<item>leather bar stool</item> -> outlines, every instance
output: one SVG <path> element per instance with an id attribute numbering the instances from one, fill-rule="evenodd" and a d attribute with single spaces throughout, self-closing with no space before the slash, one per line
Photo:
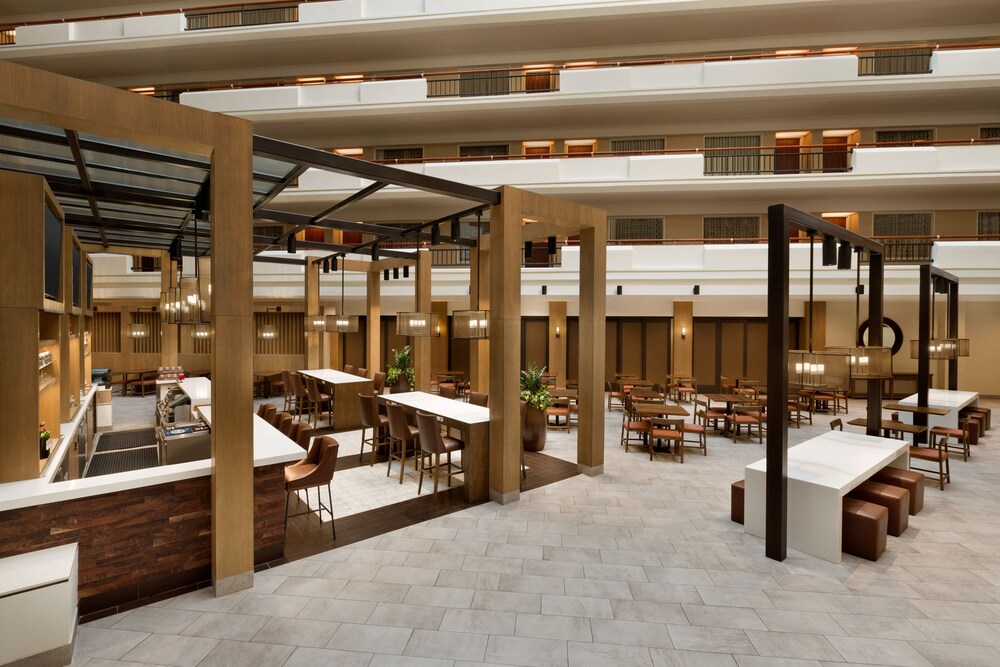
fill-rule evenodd
<path id="1" fill-rule="evenodd" d="M 845 497 L 843 501 L 842 518 L 842 550 L 847 553 L 876 562 L 885 550 L 887 541 L 888 511 L 885 507 L 854 498 Z"/>
<path id="2" fill-rule="evenodd" d="M 910 503 L 909 492 L 905 489 L 873 481 L 865 481 L 850 492 L 849 496 L 884 507 L 888 510 L 887 532 L 890 535 L 899 537 L 908 527 L 908 520 Z"/>
<path id="3" fill-rule="evenodd" d="M 452 477 L 457 474 L 451 461 L 451 452 L 462 451 L 465 445 L 464 441 L 448 436 L 442 436 L 435 415 L 416 411 L 419 434 L 419 441 L 421 452 L 429 458 L 433 456 L 431 465 L 434 481 L 434 495 L 438 493 L 439 471 L 442 464 L 440 460 L 441 454 L 446 454 L 447 458 L 446 463 L 447 468 L 446 475 L 449 488 Z M 420 469 L 420 474 L 418 490 L 418 496 L 422 489 L 423 474 L 427 464 L 421 464 Z"/>
<path id="4" fill-rule="evenodd" d="M 263 403 L 258 410 L 257 415 L 269 423 L 271 423 L 274 415 L 277 411 L 275 405 L 270 403 Z"/>
<path id="5" fill-rule="evenodd" d="M 473 405 L 484 407 L 488 407 L 488 394 L 481 392 L 468 392 L 468 402 Z"/>
<path id="6" fill-rule="evenodd" d="M 413 448 L 414 467 L 417 468 L 420 458 L 416 449 L 419 432 L 418 428 L 408 423 L 403 408 L 395 403 L 387 403 L 386 406 L 390 441 L 389 462 L 387 469 L 387 477 L 391 472 L 392 460 L 400 461 L 399 483 L 402 484 L 408 449 Z"/>
<path id="7" fill-rule="evenodd" d="M 280 412 L 275 414 L 275 421 L 272 425 L 280 431 L 283 435 L 287 435 L 292 423 L 293 419 L 292 415 L 286 412 Z"/>
<path id="8" fill-rule="evenodd" d="M 909 515 L 915 515 L 923 508 L 924 500 L 924 484 L 925 476 L 921 473 L 893 467 L 886 467 L 874 474 L 871 479 L 874 481 L 906 489 L 910 495 Z"/>
<path id="9" fill-rule="evenodd" d="M 370 467 L 374 464 L 379 447 L 390 446 L 390 441 L 386 434 L 389 423 L 388 417 L 378 413 L 376 403 L 373 395 L 367 395 L 358 393 L 360 405 L 362 428 L 361 449 L 359 453 L 359 463 L 361 462 L 366 444 L 372 448 Z M 366 432 L 371 429 L 371 435 L 366 437 Z M 389 463 L 391 467 L 391 457 Z"/>
<path id="10" fill-rule="evenodd" d="M 287 522 L 289 518 L 309 514 L 316 513 L 322 524 L 322 512 L 327 511 L 331 517 L 332 538 L 336 538 L 332 499 L 331 481 L 336 469 L 339 444 L 332 436 L 325 436 L 317 439 L 308 452 L 305 459 L 285 467 L 284 474 L 286 493 L 285 524 L 287 533 Z M 289 514 L 289 500 L 292 493 L 299 490 L 306 490 L 306 511 Z M 317 488 L 318 508 L 313 510 L 309 505 L 309 492 L 310 488 Z M 323 485 L 327 487 L 329 505 L 324 504 L 320 490 Z"/>

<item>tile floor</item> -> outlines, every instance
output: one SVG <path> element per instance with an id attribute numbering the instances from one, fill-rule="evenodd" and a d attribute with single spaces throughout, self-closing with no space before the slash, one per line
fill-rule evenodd
<path id="1" fill-rule="evenodd" d="M 925 508 L 901 538 L 889 538 L 888 550 L 877 564 L 849 556 L 836 565 L 794 552 L 781 564 L 763 557 L 763 543 L 729 520 L 729 484 L 742 476 L 742 466 L 764 456 L 761 444 L 711 437 L 708 458 L 692 453 L 681 464 L 634 451 L 626 455 L 618 445 L 619 412 L 606 418 L 606 473 L 596 477 L 576 477 L 522 494 L 520 501 L 503 507 L 490 503 L 258 573 L 253 589 L 217 599 L 205 589 L 81 626 L 75 664 L 102 667 L 113 665 L 252 665 L 256 667 L 320 665 L 600 665 L 788 667 L 828 665 L 1000 665 L 1000 449 L 995 426 L 968 462 L 952 461 L 953 483 L 943 492 L 928 484 Z M 549 433 L 548 455 L 573 454 L 574 433 Z M 828 417 L 789 432 L 791 445 L 827 428 Z M 863 403 L 853 400 L 851 417 L 864 413 Z M 1000 413 L 1000 401 L 983 401 Z"/>

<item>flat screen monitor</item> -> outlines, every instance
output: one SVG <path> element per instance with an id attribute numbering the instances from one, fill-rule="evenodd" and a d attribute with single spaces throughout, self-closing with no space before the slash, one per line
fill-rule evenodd
<path id="1" fill-rule="evenodd" d="M 61 291 L 60 287 L 61 279 L 62 223 L 46 205 L 44 213 L 44 294 L 47 299 L 59 300 Z"/>
<path id="2" fill-rule="evenodd" d="M 82 251 L 76 244 L 72 244 L 72 305 L 78 307 L 81 305 L 81 271 Z"/>

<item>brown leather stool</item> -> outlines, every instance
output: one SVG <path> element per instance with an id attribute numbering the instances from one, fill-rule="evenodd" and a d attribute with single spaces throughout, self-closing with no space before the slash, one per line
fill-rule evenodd
<path id="1" fill-rule="evenodd" d="M 744 524 L 745 480 L 740 480 L 732 483 L 731 488 L 731 520 L 740 524 Z"/>
<path id="2" fill-rule="evenodd" d="M 881 506 L 846 496 L 843 501 L 842 520 L 842 550 L 847 553 L 876 562 L 885 550 L 887 539 L 888 510 Z"/>
<path id="3" fill-rule="evenodd" d="M 924 498 L 924 475 L 918 472 L 892 467 L 887 467 L 873 474 L 871 480 L 885 484 L 906 489 L 910 493 L 909 506 L 909 515 L 915 515 L 923 508 Z"/>
<path id="4" fill-rule="evenodd" d="M 964 409 L 962 413 L 978 414 L 985 417 L 985 429 L 982 431 L 983 433 L 991 428 L 991 410 L 992 409 L 980 406 L 971 406 Z"/>
<path id="5" fill-rule="evenodd" d="M 906 489 L 874 481 L 865 481 L 849 493 L 851 497 L 870 502 L 885 507 L 888 511 L 888 520 L 887 531 L 889 535 L 900 536 L 906 529 L 908 525 L 909 507 L 910 502 L 909 493 Z"/>

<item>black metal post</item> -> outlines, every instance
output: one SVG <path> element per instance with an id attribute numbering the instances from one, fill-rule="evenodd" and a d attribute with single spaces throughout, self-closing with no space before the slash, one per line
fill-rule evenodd
<path id="1" fill-rule="evenodd" d="M 957 339 L 959 335 L 958 329 L 959 309 L 958 282 L 949 282 L 948 286 L 947 303 L 947 337 L 953 339 Z M 948 361 L 948 386 L 949 390 L 958 391 L 958 360 L 957 356 Z"/>
<path id="2" fill-rule="evenodd" d="M 790 224 L 783 205 L 773 205 L 768 208 L 768 365 L 767 375 L 769 402 L 773 409 L 767 411 L 766 473 L 765 520 L 766 541 L 765 554 L 769 558 L 783 562 L 787 553 L 787 411 L 783 407 L 788 403 L 789 296 L 789 246 Z"/>
<path id="3" fill-rule="evenodd" d="M 880 253 L 869 253 L 869 284 L 870 282 L 868 345 L 877 347 L 883 344 L 884 256 Z M 883 381 L 879 380 L 867 382 L 867 418 L 866 431 L 867 435 L 876 436 L 880 435 Z"/>
<path id="4" fill-rule="evenodd" d="M 930 366 L 929 349 L 931 334 L 931 302 L 933 298 L 930 264 L 922 264 L 919 268 L 918 342 L 918 374 L 917 381 L 918 407 L 927 407 L 928 403 Z M 914 414 L 914 424 L 918 426 L 927 426 L 928 419 L 926 414 L 918 412 Z M 926 433 L 914 434 L 914 444 L 920 444 L 926 442 Z"/>

